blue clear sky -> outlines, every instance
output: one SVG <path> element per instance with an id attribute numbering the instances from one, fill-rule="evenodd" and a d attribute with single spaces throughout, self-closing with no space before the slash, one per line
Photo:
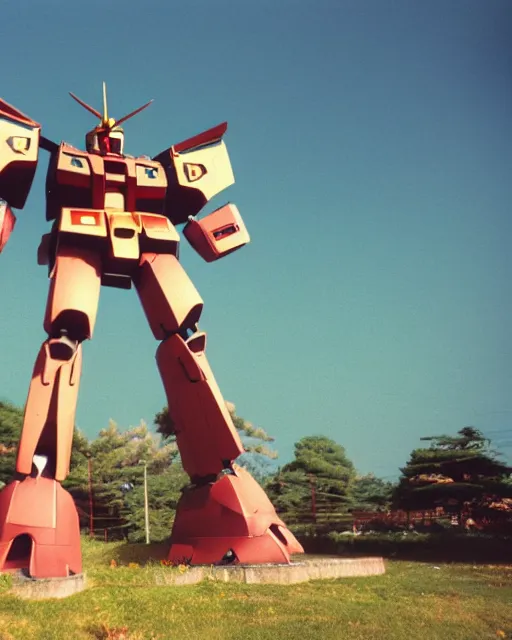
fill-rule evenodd
<path id="1" fill-rule="evenodd" d="M 509 1 L 288 0 L 233 3 L 226 0 L 69 2 L 3 1 L 0 9 L 2 53 L 0 62 L 1 96 L 42 124 L 45 136 L 79 145 L 96 120 L 68 98 L 69 89 L 99 108 L 102 80 L 107 81 L 112 115 L 119 117 L 153 97 L 154 105 L 125 126 L 128 153 L 154 155 L 172 144 L 226 120 L 230 123 L 226 139 L 237 182 L 206 210 L 230 200 L 237 204 L 253 237 L 251 245 L 219 262 L 208 266 L 184 243 L 181 259 L 206 302 L 201 326 L 209 333 L 208 356 L 225 397 L 235 403 L 240 414 L 274 434 L 282 463 L 291 458 L 295 440 L 319 432 L 343 444 L 359 471 L 394 476 L 422 436 L 452 432 L 471 424 L 496 437 L 505 450 L 512 437 L 511 258 L 512 198 L 512 6 Z M 156 346 L 134 292 L 104 288 L 93 342 L 87 342 L 77 424 L 91 438 L 113 418 L 124 428 L 152 418 L 166 402 L 154 360 Z M 42 324 L 48 285 L 46 268 L 36 265 L 36 247 L 48 226 L 44 219 L 44 180 L 48 158 L 43 151 L 31 195 L 0 262 L 0 398 L 23 405 L 35 356 L 44 336 Z"/>

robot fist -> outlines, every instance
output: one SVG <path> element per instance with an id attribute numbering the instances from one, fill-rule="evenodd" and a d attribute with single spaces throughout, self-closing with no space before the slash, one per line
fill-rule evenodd
<path id="1" fill-rule="evenodd" d="M 9 206 L 7 202 L 0 200 L 0 253 L 1 253 L 8 240 L 11 233 L 15 225 L 16 219 Z"/>

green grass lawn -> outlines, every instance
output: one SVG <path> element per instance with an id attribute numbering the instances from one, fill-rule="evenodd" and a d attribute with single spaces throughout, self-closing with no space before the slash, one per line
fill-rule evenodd
<path id="1" fill-rule="evenodd" d="M 21 600 L 6 593 L 6 583 L 0 576 L 0 640 L 78 640 L 82 639 L 137 640 L 239 640 L 303 640 L 316 639 L 415 640 L 480 640 L 512 637 L 512 566 L 444 564 L 440 565 L 390 560 L 384 576 L 320 581 L 290 586 L 224 584 L 207 582 L 195 586 L 171 587 L 154 586 L 160 572 L 179 570 L 154 563 L 144 564 L 148 554 L 145 545 L 106 544 L 85 540 L 83 544 L 85 569 L 88 575 L 89 589 L 68 599 L 33 602 Z M 153 545 L 153 553 L 162 558 L 166 547 Z M 138 562 L 141 566 L 128 568 L 128 562 Z M 119 563 L 115 569 L 109 566 L 113 558 Z"/>

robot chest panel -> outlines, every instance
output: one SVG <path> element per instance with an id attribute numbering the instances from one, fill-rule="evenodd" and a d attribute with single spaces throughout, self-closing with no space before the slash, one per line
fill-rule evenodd
<path id="1" fill-rule="evenodd" d="M 167 179 L 163 167 L 158 163 L 145 158 L 135 158 L 112 155 L 103 156 L 85 152 L 63 144 L 59 150 L 54 169 L 55 190 L 64 196 L 60 206 L 74 206 L 80 203 L 87 204 L 94 209 L 102 209 L 109 206 L 109 199 L 112 203 L 112 208 L 128 211 L 145 211 L 157 213 L 161 210 L 166 195 Z M 114 198 L 109 194 L 115 194 Z"/>

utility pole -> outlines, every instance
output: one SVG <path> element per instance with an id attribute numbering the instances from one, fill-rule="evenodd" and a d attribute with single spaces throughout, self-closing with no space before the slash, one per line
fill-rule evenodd
<path id="1" fill-rule="evenodd" d="M 93 512 L 93 504 L 92 481 L 92 460 L 90 454 L 88 456 L 88 475 L 89 497 L 89 534 L 91 538 L 94 534 L 93 523 L 94 525 Z"/>
<path id="2" fill-rule="evenodd" d="M 317 518 L 316 501 L 316 497 L 315 476 L 312 474 L 308 474 L 310 479 L 311 489 L 311 505 L 313 522 L 316 524 Z"/>
<path id="3" fill-rule="evenodd" d="M 147 462 L 144 462 L 144 499 L 145 521 L 146 544 L 150 544 L 149 529 L 149 515 L 148 498 L 147 475 Z"/>

